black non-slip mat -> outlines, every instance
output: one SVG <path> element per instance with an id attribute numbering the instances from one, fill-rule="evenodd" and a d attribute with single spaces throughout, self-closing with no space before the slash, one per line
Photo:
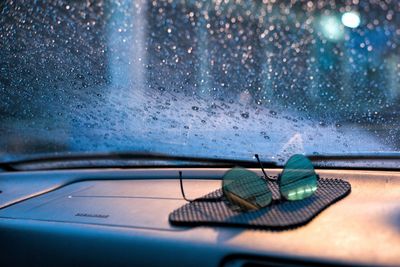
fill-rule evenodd
<path id="1" fill-rule="evenodd" d="M 206 202 L 202 201 L 189 203 L 174 211 L 169 216 L 169 220 L 171 224 L 176 225 L 198 226 L 203 225 L 238 226 L 249 228 L 257 228 L 283 230 L 297 227 L 305 224 L 312 220 L 319 213 L 332 204 L 348 195 L 352 189 L 350 183 L 340 179 L 328 179 L 322 178 L 318 180 L 318 189 L 313 195 L 305 199 L 296 201 L 283 201 L 272 204 L 262 209 L 254 211 L 246 212 L 235 211 L 226 200 Z M 273 182 L 269 182 L 269 186 L 273 194 L 273 199 L 279 199 L 279 193 L 277 183 Z M 217 198 L 222 196 L 222 191 L 219 189 L 203 197 L 204 198 Z"/>

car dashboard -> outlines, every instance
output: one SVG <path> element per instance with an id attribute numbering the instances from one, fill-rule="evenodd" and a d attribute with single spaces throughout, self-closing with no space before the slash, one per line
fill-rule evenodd
<path id="1" fill-rule="evenodd" d="M 182 197 L 177 171 L 183 171 L 185 191 L 188 198 L 199 197 L 221 187 L 221 178 L 227 168 L 175 168 L 113 169 L 102 169 L 6 172 L 0 173 L 0 233 L 2 266 L 298 266 L 329 266 L 368 265 L 396 266 L 400 264 L 400 173 L 392 171 L 373 171 L 326 169 L 317 171 L 320 176 L 326 178 L 341 178 L 351 183 L 351 194 L 324 210 L 306 225 L 285 231 L 275 231 L 240 227 L 200 226 L 195 227 L 171 225 L 168 219 L 170 213 L 187 203 Z M 269 174 L 277 174 L 280 169 L 268 169 Z"/>

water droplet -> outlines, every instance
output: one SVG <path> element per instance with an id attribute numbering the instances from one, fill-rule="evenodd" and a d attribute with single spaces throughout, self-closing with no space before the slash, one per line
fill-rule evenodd
<path id="1" fill-rule="evenodd" d="M 247 112 L 243 112 L 245 113 L 241 113 L 241 116 L 246 119 L 249 118 L 249 113 Z"/>

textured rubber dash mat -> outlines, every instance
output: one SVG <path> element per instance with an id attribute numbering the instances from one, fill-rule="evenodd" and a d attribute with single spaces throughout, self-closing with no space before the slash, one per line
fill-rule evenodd
<path id="1" fill-rule="evenodd" d="M 256 211 L 244 212 L 236 211 L 229 206 L 230 204 L 225 200 L 210 202 L 195 202 L 189 203 L 174 211 L 169 216 L 169 220 L 171 224 L 178 225 L 189 225 L 193 226 L 208 225 L 233 226 L 239 226 L 249 228 L 257 228 L 283 230 L 297 227 L 305 224 L 312 220 L 319 213 L 330 205 L 343 198 L 349 194 L 351 190 L 351 185 L 346 181 L 339 179 L 329 179 L 321 178 L 318 182 L 318 190 L 311 196 L 303 200 L 295 201 L 283 201 L 277 204 L 272 204 L 265 208 Z M 278 185 L 274 182 L 269 182 L 269 186 L 273 194 L 274 199 L 279 199 Z M 221 188 L 203 197 L 206 198 L 215 198 L 222 195 Z"/>

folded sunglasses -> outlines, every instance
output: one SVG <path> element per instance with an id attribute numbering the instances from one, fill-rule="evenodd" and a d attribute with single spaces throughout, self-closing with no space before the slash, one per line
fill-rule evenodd
<path id="1" fill-rule="evenodd" d="M 283 200 L 293 201 L 297 200 L 301 200 L 313 195 L 317 188 L 319 176 L 317 175 L 311 162 L 307 157 L 299 154 L 294 155 L 289 158 L 284 167 L 281 174 L 275 179 L 271 178 L 267 175 L 257 154 L 255 156 L 260 164 L 264 177 L 260 176 L 256 173 L 241 167 L 235 167 L 226 172 L 223 176 L 222 181 L 222 189 L 223 195 L 219 198 L 200 198 L 192 200 L 187 199 L 184 192 L 182 178 L 182 172 L 179 172 L 180 178 L 180 183 L 182 195 L 184 199 L 190 202 L 200 202 L 220 201 L 224 199 L 228 200 L 232 205 L 237 207 L 243 211 L 257 210 L 265 207 L 269 205 L 273 202 L 279 202 Z M 280 194 L 280 198 L 277 200 L 272 199 L 272 192 L 268 185 L 268 180 L 272 182 L 277 182 Z"/>

